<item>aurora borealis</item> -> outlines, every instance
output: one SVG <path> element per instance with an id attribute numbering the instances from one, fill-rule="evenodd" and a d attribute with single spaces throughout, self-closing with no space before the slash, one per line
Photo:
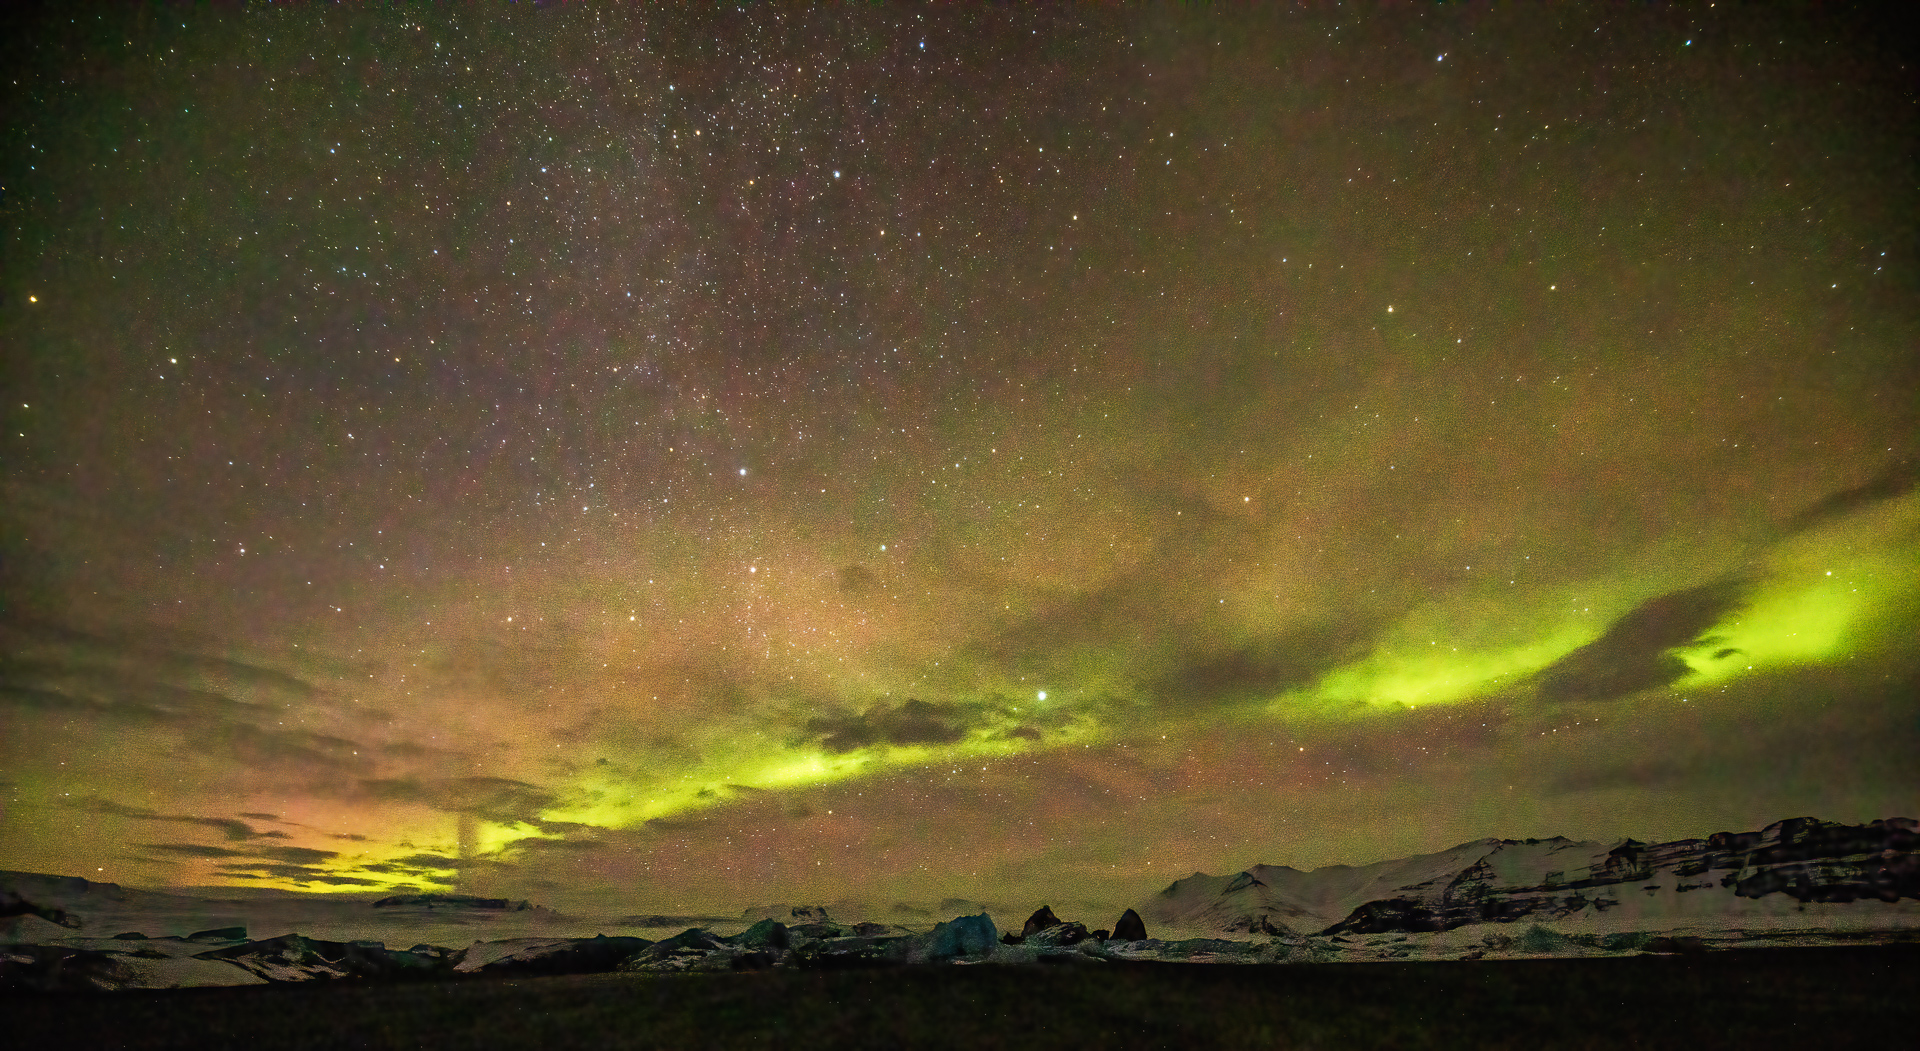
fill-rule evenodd
<path id="1" fill-rule="evenodd" d="M 151 6 L 11 15 L 4 156 L 5 482 L 0 694 L 0 867 L 158 885 L 452 889 L 663 910 L 829 900 L 1131 900 L 1199 869 L 1370 862 L 1490 835 L 1678 838 L 1805 814 L 1852 822 L 1912 812 L 1920 793 L 1920 480 L 1913 75 L 1871 13 L 1622 9 L 1189 12 L 1150 8 L 652 9 L 585 5 L 190 10 Z"/>

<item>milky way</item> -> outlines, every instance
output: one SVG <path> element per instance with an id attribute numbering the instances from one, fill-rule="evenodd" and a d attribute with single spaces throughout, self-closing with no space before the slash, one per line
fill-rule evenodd
<path id="1" fill-rule="evenodd" d="M 1129 900 L 1197 869 L 1368 862 L 1489 835 L 1677 838 L 1804 814 L 1853 822 L 1913 811 L 1920 620 L 1913 93 L 1884 32 L 1851 15 L 1597 9 L 1228 14 L 1075 8 L 682 11 L 521 5 L 447 10 L 60 11 L 19 19 L 10 37 L 4 155 L 6 408 L 0 866 L 154 885 L 250 885 L 337 891 L 412 886 L 669 909 L 847 898 Z"/>

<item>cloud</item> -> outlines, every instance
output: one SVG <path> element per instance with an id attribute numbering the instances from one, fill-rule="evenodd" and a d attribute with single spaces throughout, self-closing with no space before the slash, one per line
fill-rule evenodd
<path id="1" fill-rule="evenodd" d="M 410 869 L 457 869 L 464 863 L 459 859 L 432 854 L 421 853 L 393 859 L 389 865 Z M 371 870 L 375 866 L 365 866 Z"/>
<path id="2" fill-rule="evenodd" d="M 606 844 L 592 839 L 561 839 L 535 837 L 515 841 L 508 849 L 516 853 L 526 852 L 575 853 L 598 851 L 606 848 Z"/>
<path id="3" fill-rule="evenodd" d="M 332 706 L 327 693 L 293 676 L 241 662 L 167 649 L 139 636 L 111 637 L 18 618 L 0 621 L 0 649 L 8 655 L 0 664 L 0 704 L 30 711 L 75 715 L 125 727 L 167 726 L 182 735 L 196 752 L 218 755 L 245 766 L 309 775 L 348 772 L 365 768 L 371 763 L 360 743 L 328 734 L 278 728 L 277 721 L 293 706 Z"/>
<path id="4" fill-rule="evenodd" d="M 1900 498 L 1920 488 L 1920 459 L 1906 457 L 1893 462 L 1866 483 L 1834 492 L 1811 505 L 1789 521 L 1787 528 L 1790 534 L 1808 531 L 1873 505 Z"/>
<path id="5" fill-rule="evenodd" d="M 141 844 L 141 848 L 189 857 L 210 858 L 247 857 L 247 852 L 198 844 L 171 843 L 173 844 Z"/>
<path id="6" fill-rule="evenodd" d="M 1186 706 L 1267 700 L 1287 690 L 1307 685 L 1336 667 L 1361 655 L 1356 651 L 1378 627 L 1382 618 L 1370 618 L 1343 624 L 1328 623 L 1305 625 L 1226 648 L 1194 648 L 1178 654 L 1169 669 L 1152 678 L 1147 690 L 1158 699 Z"/>
<path id="7" fill-rule="evenodd" d="M 142 848 L 181 856 L 207 859 L 228 858 L 263 858 L 285 863 L 301 865 L 312 865 L 339 857 L 337 852 L 290 846 L 262 846 L 244 850 L 188 843 L 166 843 L 162 844 L 142 844 Z M 253 869 L 261 866 L 245 866 Z"/>
<path id="8" fill-rule="evenodd" d="M 895 706 L 877 705 L 860 715 L 847 714 L 811 719 L 806 725 L 806 732 L 822 736 L 821 745 L 830 751 L 844 753 L 879 744 L 898 745 L 951 744 L 962 739 L 966 732 L 954 718 L 961 713 L 957 706 L 936 706 L 914 698 Z"/>
<path id="9" fill-rule="evenodd" d="M 190 824 L 219 830 L 230 842 L 242 842 L 263 838 L 287 838 L 285 834 L 277 831 L 261 832 L 236 819 L 232 819 L 163 814 L 143 808 L 126 806 L 98 797 L 88 797 L 74 804 L 76 808 L 92 812 L 146 821 Z"/>
<path id="10" fill-rule="evenodd" d="M 230 864 L 219 867 L 226 876 L 242 878 L 278 878 L 297 882 L 352 886 L 386 887 L 386 882 L 366 878 L 334 874 L 324 869 L 306 865 L 290 864 Z"/>
<path id="11" fill-rule="evenodd" d="M 1727 615 L 1744 604 L 1752 588 L 1747 581 L 1729 580 L 1676 591 L 1648 600 L 1616 620 L 1600 638 L 1572 652 L 1540 671 L 1535 680 L 1542 696 L 1559 701 L 1608 699 L 1671 683 L 1689 674 L 1692 670 L 1673 650 L 1704 640 L 1704 634 Z"/>
<path id="12" fill-rule="evenodd" d="M 538 786 L 512 779 L 489 777 L 465 777 L 438 779 L 399 778 L 395 779 L 364 779 L 359 782 L 360 792 L 382 801 L 420 804 L 451 813 L 459 813 L 505 824 L 538 823 L 542 813 L 557 803 L 554 794 Z"/>
<path id="13" fill-rule="evenodd" d="M 265 857 L 296 864 L 313 864 L 340 857 L 339 852 L 292 846 L 274 847 L 260 847 L 248 852 L 251 855 Z"/>

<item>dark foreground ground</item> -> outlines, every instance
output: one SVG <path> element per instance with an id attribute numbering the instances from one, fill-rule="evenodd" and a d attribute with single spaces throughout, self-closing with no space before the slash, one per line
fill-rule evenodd
<path id="1" fill-rule="evenodd" d="M 851 1048 L 1562 1047 L 1812 1048 L 1920 1046 L 1920 946 L 1729 951 L 1687 956 L 1291 966 L 1160 964 L 1003 967 L 986 966 L 658 977 L 613 975 L 386 985 L 340 983 L 186 991 L 24 996 L 0 998 L 0 1032 L 17 1048 L 517 1048 L 710 1047 Z"/>

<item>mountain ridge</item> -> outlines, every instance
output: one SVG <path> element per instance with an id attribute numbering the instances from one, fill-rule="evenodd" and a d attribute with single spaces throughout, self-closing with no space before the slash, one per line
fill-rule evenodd
<path id="1" fill-rule="evenodd" d="M 1748 907 L 1778 894 L 1796 903 L 1844 905 L 1865 899 L 1895 905 L 1910 897 L 1920 905 L 1920 822 L 1905 817 L 1881 818 L 1860 826 L 1796 816 L 1750 832 L 1717 832 L 1703 838 L 1649 844 L 1629 837 L 1608 843 L 1565 839 L 1476 839 L 1441 851 L 1357 866 L 1334 865 L 1305 871 L 1286 866 L 1255 865 L 1225 877 L 1195 872 L 1137 906 L 1143 916 L 1162 925 L 1233 933 L 1356 934 L 1450 930 L 1476 923 L 1502 923 L 1524 918 L 1593 921 L 1610 911 L 1641 926 L 1663 919 L 1707 919 L 1714 911 L 1694 904 L 1711 901 L 1729 916 L 1766 915 L 1773 909 Z M 1704 892 L 1683 908 L 1676 905 L 1676 896 Z"/>

